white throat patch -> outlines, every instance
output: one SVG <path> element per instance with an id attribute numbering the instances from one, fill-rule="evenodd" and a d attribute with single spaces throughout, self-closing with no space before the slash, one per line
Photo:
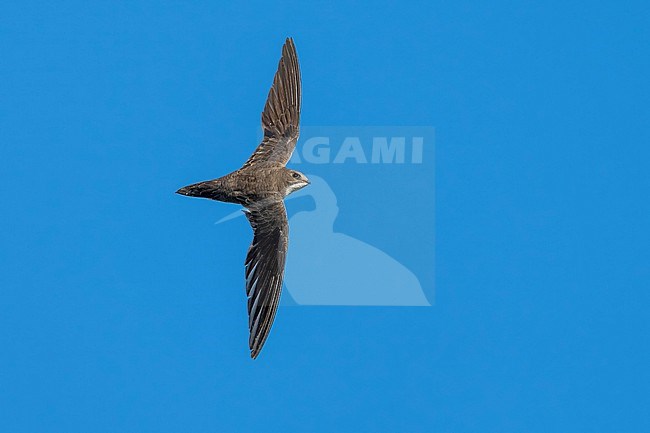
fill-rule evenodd
<path id="1" fill-rule="evenodd" d="M 299 182 L 301 183 L 296 183 L 288 186 L 286 189 L 285 196 L 286 196 L 299 189 L 307 185 L 307 182 Z"/>

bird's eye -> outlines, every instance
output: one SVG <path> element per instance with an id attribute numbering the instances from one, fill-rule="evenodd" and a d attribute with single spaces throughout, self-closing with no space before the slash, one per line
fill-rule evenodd
<path id="1" fill-rule="evenodd" d="M 293 178 L 298 179 L 300 178 L 300 175 L 297 173 L 293 173 L 292 176 Z"/>

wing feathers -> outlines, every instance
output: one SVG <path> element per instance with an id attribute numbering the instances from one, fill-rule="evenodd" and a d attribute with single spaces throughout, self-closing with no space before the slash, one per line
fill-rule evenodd
<path id="1" fill-rule="evenodd" d="M 260 204 L 247 209 L 246 215 L 254 231 L 254 237 L 248 252 L 245 264 L 246 288 L 248 300 L 249 326 L 250 333 L 249 344 L 252 359 L 257 357 L 268 336 L 278 307 L 282 286 L 288 241 L 288 225 L 285 207 L 282 200 Z"/>
<path id="2" fill-rule="evenodd" d="M 243 167 L 261 163 L 274 163 L 284 165 L 288 162 L 295 147 L 299 134 L 299 126 L 301 103 L 301 84 L 300 71 L 295 46 L 292 39 L 288 38 L 283 47 L 281 59 L 261 117 L 264 137 L 262 142 Z"/>

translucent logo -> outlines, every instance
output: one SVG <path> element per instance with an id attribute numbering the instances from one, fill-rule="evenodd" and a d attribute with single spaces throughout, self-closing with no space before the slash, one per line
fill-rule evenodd
<path id="1" fill-rule="evenodd" d="M 302 127 L 299 142 L 288 166 L 306 173 L 312 184 L 286 198 L 290 234 L 282 305 L 413 306 L 430 306 L 434 297 L 434 129 L 430 127 Z"/>

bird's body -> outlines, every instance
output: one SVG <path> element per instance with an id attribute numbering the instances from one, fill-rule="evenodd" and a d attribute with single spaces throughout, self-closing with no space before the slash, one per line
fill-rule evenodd
<path id="1" fill-rule="evenodd" d="M 197 183 L 181 188 L 176 192 L 182 195 L 205 198 L 242 205 L 253 230 L 254 236 L 245 261 L 246 289 L 248 304 L 251 358 L 256 358 L 267 338 L 277 310 L 282 286 L 288 242 L 288 222 L 283 200 L 287 195 L 308 185 L 309 181 L 303 174 L 285 167 L 295 147 L 299 134 L 299 126 L 301 93 L 300 74 L 295 47 L 291 39 L 287 39 L 277 71 L 262 114 L 263 139 L 255 151 L 241 168 L 217 179 Z"/>
<path id="2" fill-rule="evenodd" d="M 179 193 L 185 195 L 207 198 L 214 200 L 239 204 L 245 206 L 252 205 L 257 202 L 272 200 L 282 200 L 293 191 L 292 174 L 297 172 L 288 169 L 283 166 L 271 165 L 259 167 L 255 166 L 242 168 L 219 178 L 209 181 L 201 182 L 182 188 Z"/>

